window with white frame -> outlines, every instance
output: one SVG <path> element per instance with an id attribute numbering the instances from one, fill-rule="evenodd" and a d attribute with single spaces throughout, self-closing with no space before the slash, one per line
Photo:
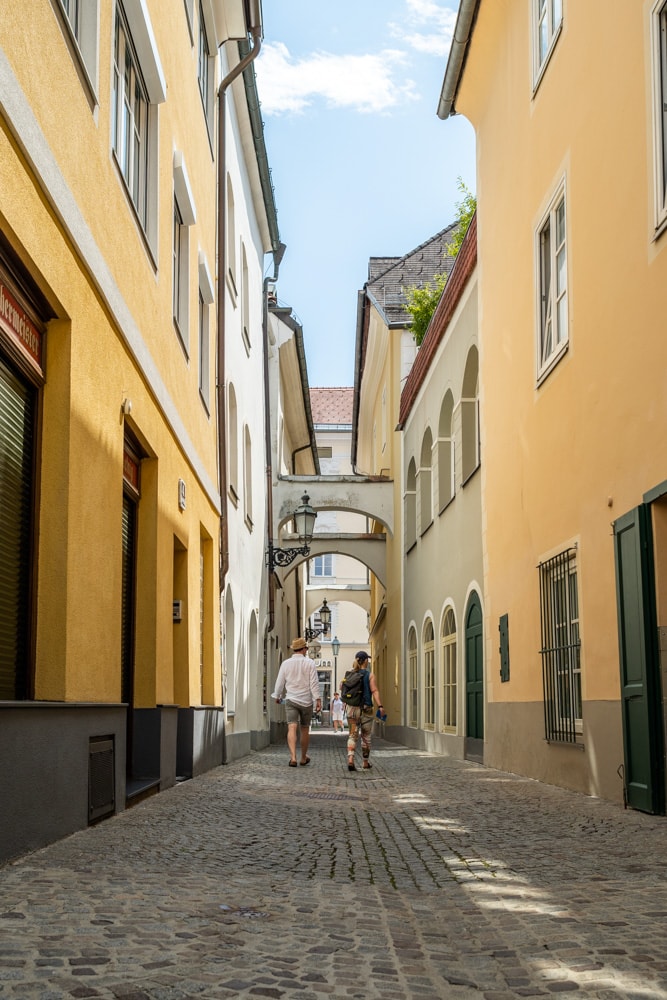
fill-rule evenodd
<path id="1" fill-rule="evenodd" d="M 452 392 L 448 389 L 442 404 L 439 418 L 437 451 L 438 455 L 438 494 L 439 510 L 441 513 L 454 497 L 454 463 L 455 449 L 453 435 L 453 418 L 454 402 Z"/>
<path id="2" fill-rule="evenodd" d="M 539 565 L 541 635 L 542 639 L 541 656 L 542 660 L 545 715 L 545 735 L 547 740 L 558 742 L 576 742 L 582 728 L 581 643 L 580 639 L 577 564 L 577 549 L 568 548 Z"/>
<path id="3" fill-rule="evenodd" d="M 563 16 L 562 7 L 562 0 L 533 0 L 533 45 L 534 85 L 537 86 L 553 50 L 561 29 Z"/>
<path id="4" fill-rule="evenodd" d="M 312 577 L 333 577 L 333 557 L 331 553 L 319 556 L 316 556 L 312 561 Z"/>
<path id="5" fill-rule="evenodd" d="M 199 291 L 199 314 L 198 318 L 199 348 L 199 388 L 200 396 L 208 414 L 210 407 L 210 308 L 216 298 L 213 283 L 206 256 L 201 250 L 198 257 Z"/>
<path id="6" fill-rule="evenodd" d="M 424 657 L 424 729 L 435 729 L 435 641 L 433 623 L 429 620 L 426 624 L 424 631 L 423 653 Z"/>
<path id="7" fill-rule="evenodd" d="M 194 6 L 194 0 L 184 0 L 184 4 L 186 13 L 187 22 L 190 33 L 191 39 L 193 38 Z"/>
<path id="8" fill-rule="evenodd" d="M 227 182 L 227 208 L 226 231 L 227 267 L 227 278 L 230 284 L 230 288 L 235 302 L 237 293 L 236 274 L 236 235 L 235 212 L 235 202 L 233 188 L 231 179 L 228 175 Z"/>
<path id="9" fill-rule="evenodd" d="M 249 427 L 245 426 L 244 431 L 244 515 L 246 524 L 249 529 L 252 529 L 253 523 L 253 494 L 252 445 Z"/>
<path id="10" fill-rule="evenodd" d="M 251 348 L 250 331 L 250 301 L 249 278 L 249 271 L 246 250 L 243 241 L 241 241 L 241 312 L 242 334 L 243 341 L 247 352 L 249 353 Z"/>
<path id="11" fill-rule="evenodd" d="M 444 616 L 441 637 L 442 691 L 442 715 L 441 726 L 444 731 L 456 731 L 457 721 L 457 677 L 456 668 L 457 650 L 455 617 L 452 609 L 448 608 Z"/>
<path id="12" fill-rule="evenodd" d="M 75 43 L 73 47 L 82 65 L 89 83 L 94 93 L 97 87 L 98 65 L 98 16 L 99 0 L 59 0 L 61 8 L 65 16 L 65 22 Z"/>
<path id="13" fill-rule="evenodd" d="M 415 543 L 417 535 L 416 516 L 416 489 L 417 479 L 416 464 L 414 458 L 411 458 L 408 467 L 406 482 L 406 488 L 404 500 L 405 508 L 405 548 L 406 552 L 410 550 Z"/>
<path id="14" fill-rule="evenodd" d="M 114 37 L 114 76 L 112 100 L 112 147 L 114 156 L 138 220 L 151 249 L 155 254 L 157 242 L 157 108 L 166 98 L 166 84 L 156 49 L 153 31 L 145 5 L 139 0 L 119 0 L 116 6 Z"/>
<path id="15" fill-rule="evenodd" d="M 420 521 L 420 533 L 423 534 L 431 524 L 433 519 L 432 508 L 432 436 L 430 428 L 427 428 L 423 436 L 418 474 L 419 517 Z"/>
<path id="16" fill-rule="evenodd" d="M 238 408 L 234 385 L 229 383 L 227 394 L 227 443 L 228 465 L 228 487 L 232 501 L 236 506 L 239 496 L 239 480 L 238 476 L 239 462 Z"/>
<path id="17" fill-rule="evenodd" d="M 667 221 L 667 0 L 659 0 L 653 6 L 651 20 L 653 43 L 654 128 L 655 166 L 655 228 L 661 228 Z"/>
<path id="18" fill-rule="evenodd" d="M 188 290 L 187 286 L 189 238 L 188 227 L 184 225 L 177 199 L 174 199 L 173 238 L 173 316 L 175 324 L 182 340 L 187 337 L 188 303 Z"/>
<path id="19" fill-rule="evenodd" d="M 539 308 L 538 333 L 538 377 L 547 372 L 568 346 L 568 293 L 566 207 L 565 186 L 562 182 L 539 228 L 537 237 Z"/>
<path id="20" fill-rule="evenodd" d="M 204 6 L 200 0 L 199 5 L 198 40 L 198 83 L 209 134 L 212 135 L 213 123 L 214 91 L 214 71 L 215 49 L 210 45 L 209 40 L 213 33 L 206 20 Z M 210 5 L 207 5 L 206 10 L 210 10 Z"/>
<path id="21" fill-rule="evenodd" d="M 177 150 L 174 154 L 173 168 L 174 187 L 173 254 L 173 315 L 175 326 L 187 355 L 189 352 L 189 299 L 190 243 L 189 228 L 197 221 L 192 194 L 182 153 Z"/>
<path id="22" fill-rule="evenodd" d="M 409 684 L 408 699 L 409 724 L 412 728 L 418 726 L 418 711 L 419 677 L 417 647 L 417 638 L 415 629 L 411 627 L 408 637 L 408 680 Z"/>

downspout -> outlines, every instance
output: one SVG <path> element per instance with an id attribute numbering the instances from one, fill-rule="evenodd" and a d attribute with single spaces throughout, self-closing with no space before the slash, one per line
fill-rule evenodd
<path id="1" fill-rule="evenodd" d="M 225 416 L 225 286 L 227 266 L 226 239 L 226 91 L 233 82 L 258 55 L 261 47 L 261 23 L 252 25 L 249 32 L 253 40 L 253 46 L 243 59 L 235 66 L 221 82 L 218 91 L 218 184 L 217 217 L 218 268 L 217 323 L 217 392 L 218 468 L 221 510 L 220 519 L 220 594 L 222 596 L 229 564 L 229 545 L 227 491 L 227 470 Z"/>
<path id="2" fill-rule="evenodd" d="M 265 277 L 263 283 L 263 301 L 262 322 L 264 355 L 263 364 L 265 412 L 265 465 L 267 508 L 267 551 L 271 553 L 273 541 L 273 496 L 272 473 L 271 440 L 271 411 L 269 365 L 268 308 L 268 286 L 278 280 L 279 268 L 286 249 L 285 243 L 279 243 L 277 247 L 273 252 L 273 275 Z M 266 633 L 272 632 L 275 624 L 275 599 L 272 566 L 268 566 L 268 619 Z"/>

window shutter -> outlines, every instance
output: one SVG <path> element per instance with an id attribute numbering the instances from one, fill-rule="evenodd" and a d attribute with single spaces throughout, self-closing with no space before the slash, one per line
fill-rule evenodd
<path id="1" fill-rule="evenodd" d="M 22 382 L 0 360 L 0 441 L 2 445 L 2 461 L 0 465 L 0 492 L 3 498 L 0 522 L 0 630 L 0 699 L 18 700 L 28 698 L 28 677 L 29 599 L 31 560 L 32 475 L 33 460 L 35 392 Z"/>
<path id="2" fill-rule="evenodd" d="M 502 682 L 508 682 L 510 677 L 509 642 L 508 623 L 508 614 L 503 614 L 499 620 L 500 646 L 500 677 Z"/>

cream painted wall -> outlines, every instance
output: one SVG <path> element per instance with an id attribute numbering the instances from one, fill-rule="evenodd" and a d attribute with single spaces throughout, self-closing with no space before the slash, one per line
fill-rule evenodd
<path id="1" fill-rule="evenodd" d="M 598 706 L 610 703 L 617 736 L 620 731 L 619 675 L 612 521 L 639 503 L 644 493 L 667 478 L 663 442 L 667 411 L 664 377 L 667 359 L 662 327 L 667 260 L 665 236 L 656 238 L 653 229 L 653 152 L 649 3 L 564 3 L 563 29 L 537 89 L 533 93 L 529 4 L 482 2 L 456 107 L 474 123 L 477 135 L 480 283 L 482 432 L 484 444 L 484 508 L 487 633 L 487 689 L 490 703 L 539 705 L 542 699 L 538 562 L 570 545 L 578 545 L 585 755 L 571 754 L 558 779 L 617 799 L 618 738 L 613 756 L 600 752 L 609 736 L 595 725 L 601 716 Z M 536 234 L 554 192 L 565 181 L 567 221 L 569 350 L 541 384 L 536 376 L 537 278 Z M 500 685 L 497 634 L 498 617 L 509 612 L 511 682 Z M 546 774 L 548 749 L 532 744 L 524 750 L 521 766 L 537 776 Z M 633 66 L 620 90 L 612 85 L 621 67 Z M 501 766 L 507 752 L 500 740 L 492 760 Z"/>
<path id="2" fill-rule="evenodd" d="M 439 477 L 450 473 L 439 468 L 437 443 L 441 407 L 447 391 L 451 392 L 454 402 L 453 434 L 455 455 L 462 453 L 460 409 L 465 370 L 470 353 L 478 348 L 477 282 L 474 274 L 467 285 L 442 341 L 428 369 L 428 373 L 406 420 L 403 433 L 403 468 L 414 458 L 419 468 L 424 436 L 430 431 L 433 443 L 431 492 L 433 519 L 429 525 L 421 524 L 418 516 L 417 542 L 406 555 L 403 591 L 404 609 L 404 646 L 407 651 L 407 635 L 412 626 L 416 631 L 419 672 L 418 723 L 419 737 L 430 749 L 458 756 L 464 755 L 463 739 L 466 733 L 465 616 L 470 595 L 474 591 L 483 599 L 483 572 L 481 518 L 481 468 L 462 486 L 460 461 L 455 464 L 455 487 L 453 500 L 441 511 L 438 499 Z M 441 640 L 443 617 L 449 607 L 455 614 L 457 640 L 457 723 L 454 729 L 443 725 L 443 674 Z M 424 630 L 427 620 L 432 621 L 435 637 L 436 714 L 434 727 L 425 726 L 424 677 Z M 418 500 L 423 487 L 418 483 Z"/>

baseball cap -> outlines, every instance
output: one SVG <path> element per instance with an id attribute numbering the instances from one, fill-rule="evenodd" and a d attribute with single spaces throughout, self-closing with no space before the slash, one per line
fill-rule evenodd
<path id="1" fill-rule="evenodd" d="M 358 651 L 355 655 L 356 660 L 362 661 L 370 660 L 369 654 L 364 651 Z"/>

